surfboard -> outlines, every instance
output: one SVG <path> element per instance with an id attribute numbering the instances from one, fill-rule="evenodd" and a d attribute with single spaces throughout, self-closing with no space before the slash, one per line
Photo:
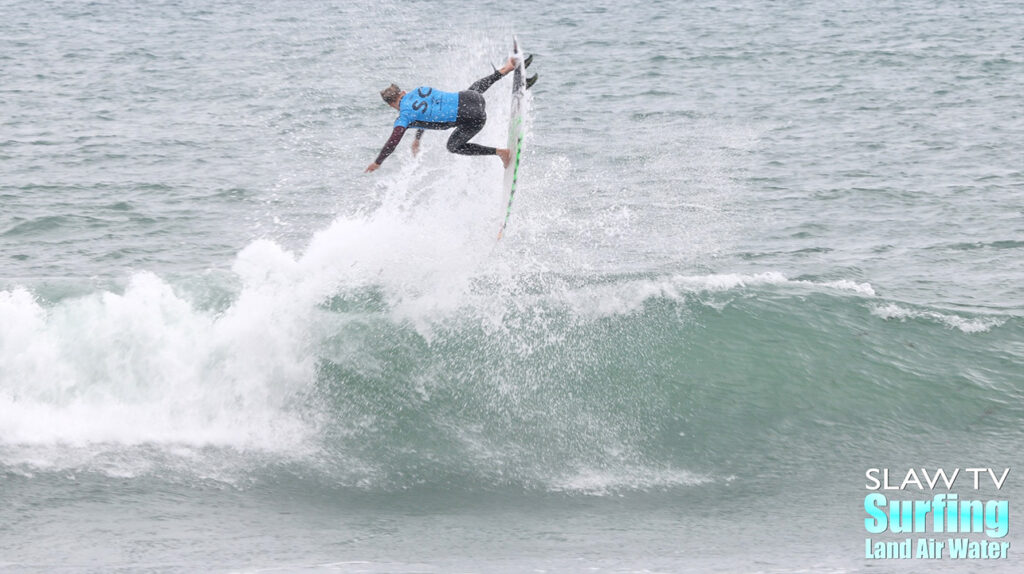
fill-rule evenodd
<path id="1" fill-rule="evenodd" d="M 513 71 L 511 111 L 508 135 L 508 148 L 511 154 L 511 161 L 505 170 L 504 181 L 504 192 L 507 199 L 506 213 L 498 235 L 498 241 L 502 238 L 510 217 L 512 205 L 518 181 L 519 171 L 522 155 L 522 145 L 525 128 L 524 121 L 525 110 L 524 105 L 526 86 L 524 79 L 524 59 L 516 38 L 514 36 L 512 54 L 517 63 Z"/>

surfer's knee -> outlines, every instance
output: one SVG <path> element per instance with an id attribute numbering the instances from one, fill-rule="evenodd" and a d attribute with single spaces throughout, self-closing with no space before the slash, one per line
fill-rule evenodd
<path id="1" fill-rule="evenodd" d="M 454 134 L 448 140 L 446 146 L 447 150 L 452 153 L 458 153 L 459 148 L 463 145 L 463 141 L 458 141 Z"/>

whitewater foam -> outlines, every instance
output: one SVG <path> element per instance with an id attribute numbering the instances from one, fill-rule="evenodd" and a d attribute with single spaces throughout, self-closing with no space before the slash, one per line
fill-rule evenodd
<path id="1" fill-rule="evenodd" d="M 105 292 L 61 302 L 46 309 L 22 288 L 0 294 L 0 444 L 116 444 L 175 443 L 284 451 L 296 449 L 310 433 L 310 424 L 286 409 L 290 396 L 312 380 L 313 364 L 309 349 L 287 311 L 251 292 L 243 292 L 236 303 L 220 317 L 196 309 L 175 294 L 171 287 L 150 272 L 133 276 L 123 295 Z"/>
<path id="2" fill-rule="evenodd" d="M 612 469 L 582 468 L 553 478 L 548 486 L 552 491 L 597 496 L 620 494 L 626 492 L 661 490 L 683 486 L 696 486 L 716 482 L 713 478 L 683 470 L 666 468 L 661 469 L 639 466 L 622 466 Z"/>

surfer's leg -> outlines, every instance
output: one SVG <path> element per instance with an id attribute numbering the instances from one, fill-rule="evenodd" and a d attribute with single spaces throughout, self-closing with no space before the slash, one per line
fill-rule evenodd
<path id="1" fill-rule="evenodd" d="M 510 57 L 503 67 L 495 71 L 491 74 L 475 82 L 467 89 L 482 94 L 492 85 L 502 77 L 515 69 L 516 63 L 515 57 Z M 524 62 L 524 66 L 529 66 L 532 61 L 532 53 Z"/>
<path id="2" fill-rule="evenodd" d="M 464 155 L 495 155 L 495 147 L 484 146 L 477 144 L 469 143 L 470 139 L 480 132 L 484 125 L 484 122 L 467 122 L 457 124 L 455 130 L 449 138 L 447 144 L 447 149 L 452 153 Z"/>
<path id="3" fill-rule="evenodd" d="M 500 70 L 497 70 L 489 75 L 474 82 L 467 90 L 482 94 L 492 85 L 502 77 L 504 77 Z"/>
<path id="4" fill-rule="evenodd" d="M 473 91 L 464 91 L 459 93 L 458 113 L 455 130 L 449 138 L 447 144 L 447 148 L 450 152 L 465 155 L 490 155 L 495 154 L 495 148 L 476 144 L 468 143 L 470 139 L 480 132 L 486 123 L 485 99 L 480 93 Z"/>

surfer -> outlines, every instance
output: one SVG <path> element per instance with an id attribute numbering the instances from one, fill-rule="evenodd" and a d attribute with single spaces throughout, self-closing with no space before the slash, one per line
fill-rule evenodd
<path id="1" fill-rule="evenodd" d="M 516 61 L 510 57 L 506 64 L 489 75 L 474 82 L 465 92 L 445 92 L 426 86 L 418 87 L 410 94 L 393 84 L 379 92 L 385 103 L 399 111 L 392 134 L 373 163 L 366 168 L 365 172 L 372 172 L 379 168 L 381 163 L 394 151 L 409 127 L 418 128 L 412 146 L 412 152 L 416 156 L 425 129 L 445 130 L 455 128 L 447 143 L 447 148 L 450 152 L 465 155 L 496 155 L 502 160 L 503 166 L 508 167 L 510 160 L 509 149 L 485 146 L 468 142 L 485 126 L 486 118 L 484 92 L 499 79 L 515 69 Z M 526 59 L 525 64 L 531 60 L 532 56 Z"/>

